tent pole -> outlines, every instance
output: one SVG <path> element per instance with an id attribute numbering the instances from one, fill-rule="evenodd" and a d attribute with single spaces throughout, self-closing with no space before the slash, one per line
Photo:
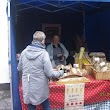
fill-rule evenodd
<path id="1" fill-rule="evenodd" d="M 85 6 L 83 4 L 83 32 L 84 42 L 86 40 L 85 35 Z"/>
<path id="2" fill-rule="evenodd" d="M 12 90 L 12 78 L 11 65 L 11 38 L 10 33 L 11 35 L 10 30 L 10 4 L 11 0 L 9 0 L 7 1 L 8 5 L 8 40 L 9 44 L 8 42 L 9 47 L 8 45 L 9 57 L 9 67 L 10 81 L 10 86 L 11 100 L 11 110 L 13 110 L 13 103 Z"/>
<path id="3" fill-rule="evenodd" d="M 88 51 L 86 39 L 86 14 L 85 9 L 85 5 L 83 3 L 83 35 L 84 43 L 86 51 Z"/>

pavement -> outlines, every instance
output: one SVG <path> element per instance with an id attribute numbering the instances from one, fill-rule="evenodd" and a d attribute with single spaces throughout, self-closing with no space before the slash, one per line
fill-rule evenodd
<path id="1" fill-rule="evenodd" d="M 1 88 L 0 89 L 0 110 L 11 110 L 11 93 L 9 88 L 8 87 L 4 89 L 3 87 Z M 0 85 L 0 87 L 1 87 L 1 86 Z"/>

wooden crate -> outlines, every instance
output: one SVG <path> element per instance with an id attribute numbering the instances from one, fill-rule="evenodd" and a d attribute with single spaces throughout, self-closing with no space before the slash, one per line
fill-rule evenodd
<path id="1" fill-rule="evenodd" d="M 96 71 L 96 70 L 92 68 L 91 70 L 93 71 L 91 72 L 94 78 L 98 80 L 110 80 L 110 71 L 102 72 Z"/>
<path id="2" fill-rule="evenodd" d="M 91 74 L 91 69 L 93 66 L 93 64 L 83 64 L 83 68 L 88 71 L 86 72 L 89 74 Z"/>

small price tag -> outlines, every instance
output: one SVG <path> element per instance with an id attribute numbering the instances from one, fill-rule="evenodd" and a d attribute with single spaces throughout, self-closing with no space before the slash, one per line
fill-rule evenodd
<path id="1" fill-rule="evenodd" d="M 105 62 L 103 62 L 99 64 L 101 65 L 99 66 L 104 66 L 105 64 Z"/>
<path id="2" fill-rule="evenodd" d="M 94 60 L 96 61 L 100 61 L 100 58 L 99 57 L 95 57 Z"/>
<path id="3" fill-rule="evenodd" d="M 79 64 L 74 64 L 73 66 L 74 68 L 78 68 L 79 66 Z"/>

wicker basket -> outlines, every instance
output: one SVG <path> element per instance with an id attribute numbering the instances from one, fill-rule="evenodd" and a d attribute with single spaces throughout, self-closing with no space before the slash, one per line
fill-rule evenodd
<path id="1" fill-rule="evenodd" d="M 88 71 L 86 72 L 89 74 L 91 74 L 91 69 L 93 66 L 93 64 L 83 64 L 83 68 Z"/>
<path id="2" fill-rule="evenodd" d="M 98 80 L 110 80 L 110 71 L 102 72 L 96 71 L 96 70 L 92 68 L 91 70 L 93 71 L 91 72 L 94 78 Z"/>

